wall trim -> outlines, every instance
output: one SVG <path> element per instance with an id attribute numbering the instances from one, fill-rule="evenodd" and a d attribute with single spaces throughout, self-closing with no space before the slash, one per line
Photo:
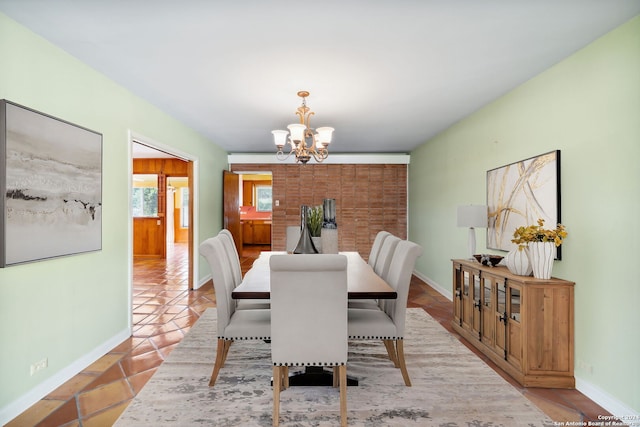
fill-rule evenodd
<path id="1" fill-rule="evenodd" d="M 629 422 L 629 420 L 636 420 L 640 419 L 640 412 L 635 411 L 630 407 L 597 386 L 581 378 L 576 377 L 576 389 L 615 416 L 620 418 L 621 421 L 625 422 Z"/>
<path id="2" fill-rule="evenodd" d="M 212 274 L 209 274 L 197 282 L 197 286 L 198 287 L 194 286 L 194 290 L 201 288 L 203 286 L 210 281 L 212 281 Z"/>
<path id="3" fill-rule="evenodd" d="M 410 155 L 402 153 L 388 153 L 386 154 L 330 154 L 328 158 L 321 163 L 325 164 L 410 164 Z M 232 153 L 228 155 L 228 163 L 230 164 L 295 164 L 295 157 L 291 157 L 285 161 L 281 161 L 276 158 L 275 153 Z M 309 164 L 315 163 L 312 159 Z"/>
<path id="4" fill-rule="evenodd" d="M 41 382 L 31 389 L 26 393 L 0 410 L 0 425 L 4 425 L 22 413 L 37 402 L 106 354 L 131 336 L 131 330 L 127 327 L 115 335 L 92 350 L 57 372 L 47 379 Z"/>
<path id="5" fill-rule="evenodd" d="M 420 279 L 426 283 L 437 291 L 451 301 L 453 301 L 453 297 L 452 290 L 449 288 L 442 287 L 442 286 L 433 280 L 428 277 L 417 271 L 414 271 L 413 274 Z"/>

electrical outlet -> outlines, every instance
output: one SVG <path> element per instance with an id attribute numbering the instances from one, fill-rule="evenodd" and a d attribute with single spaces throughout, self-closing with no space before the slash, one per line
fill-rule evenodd
<path id="1" fill-rule="evenodd" d="M 49 359 L 45 358 L 41 360 L 32 364 L 30 368 L 30 375 L 32 376 L 37 372 L 48 367 L 48 360 Z"/>

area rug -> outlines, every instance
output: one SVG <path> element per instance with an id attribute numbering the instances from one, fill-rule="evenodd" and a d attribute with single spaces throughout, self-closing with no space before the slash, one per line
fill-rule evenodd
<path id="1" fill-rule="evenodd" d="M 554 422 L 448 332 L 422 309 L 408 309 L 405 343 L 405 356 L 413 387 L 405 386 L 399 369 L 393 367 L 381 342 L 353 341 L 349 345 L 348 375 L 358 378 L 359 386 L 348 387 L 348 425 L 353 426 L 402 426 L 475 427 L 552 426 Z M 216 309 L 208 309 L 119 418 L 116 426 L 272 426 L 272 389 L 270 385 L 272 370 L 269 345 L 261 341 L 236 342 L 232 345 L 226 362 L 214 387 L 210 388 L 208 384 L 215 357 Z M 280 426 L 326 426 L 339 425 L 339 391 L 331 387 L 291 387 L 281 393 Z"/>

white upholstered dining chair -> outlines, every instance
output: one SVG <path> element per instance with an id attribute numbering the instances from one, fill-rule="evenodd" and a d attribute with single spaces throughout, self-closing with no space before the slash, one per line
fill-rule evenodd
<path id="1" fill-rule="evenodd" d="M 406 311 L 409 287 L 416 260 L 423 252 L 422 247 L 407 240 L 402 240 L 396 245 L 387 275 L 382 278 L 397 291 L 397 299 L 379 299 L 379 306 L 372 308 L 348 308 L 348 332 L 350 340 L 382 340 L 388 353 L 389 357 L 396 367 L 400 369 L 406 386 L 412 386 L 407 369 L 404 354 L 404 342 Z"/>
<path id="2" fill-rule="evenodd" d="M 389 262 L 392 254 L 392 250 L 400 239 L 394 236 L 390 233 L 386 231 L 381 231 L 377 233 L 371 248 L 367 263 L 373 268 L 374 268 L 379 257 L 384 242 L 387 237 L 392 236 L 395 244 L 392 242 L 386 246 L 383 255 L 385 257 L 385 261 L 380 263 L 379 269 L 384 270 L 385 262 L 388 270 L 388 264 L 386 261 L 388 258 Z M 361 308 L 374 309 L 378 307 L 378 300 L 372 299 L 348 299 L 348 308 Z"/>
<path id="3" fill-rule="evenodd" d="M 223 245 L 227 256 L 232 277 L 234 287 L 238 286 L 242 280 L 241 264 L 237 249 L 231 233 L 226 229 L 222 229 L 218 234 Z M 269 309 L 270 305 L 269 300 L 263 299 L 237 299 L 239 300 L 234 300 L 236 304 L 236 309 Z"/>
<path id="4" fill-rule="evenodd" d="M 240 259 L 233 237 L 230 231 L 226 229 L 222 229 L 218 234 L 220 236 L 226 252 L 229 258 L 230 265 L 235 285 L 236 286 L 241 282 L 242 278 Z"/>
<path id="5" fill-rule="evenodd" d="M 383 278 L 385 278 L 389 270 L 392 258 L 397 245 L 401 240 L 400 238 L 394 235 L 389 235 L 384 239 L 382 243 L 375 263 L 373 267 L 376 273 Z"/>
<path id="6" fill-rule="evenodd" d="M 234 288 L 234 282 L 226 253 L 222 241 L 222 237 L 218 235 L 204 241 L 199 247 L 200 254 L 207 260 L 211 270 L 216 300 L 217 322 L 217 346 L 215 363 L 209 385 L 214 386 L 220 370 L 224 365 L 231 344 L 237 340 L 270 340 L 270 309 L 236 310 L 236 302 L 232 299 L 231 294 Z"/>
<path id="7" fill-rule="evenodd" d="M 271 255 L 270 262 L 271 307 L 272 314 L 271 327 L 271 347 L 273 367 L 273 426 L 279 426 L 280 398 L 281 387 L 288 388 L 288 367 L 293 366 L 326 366 L 334 368 L 334 386 L 339 384 L 340 394 L 340 411 L 341 425 L 346 426 L 347 418 L 346 409 L 347 405 L 346 394 L 347 383 L 346 370 L 348 345 L 347 340 L 347 259 L 345 255 L 331 254 L 301 254 L 297 255 Z"/>
<path id="8" fill-rule="evenodd" d="M 378 232 L 376 236 L 372 245 L 368 259 L 368 264 L 372 267 L 374 267 L 381 249 L 383 241 L 392 234 L 388 232 L 383 230 Z"/>

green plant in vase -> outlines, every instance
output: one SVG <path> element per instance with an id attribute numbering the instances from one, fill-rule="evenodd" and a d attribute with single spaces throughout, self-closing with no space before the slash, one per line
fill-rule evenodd
<path id="1" fill-rule="evenodd" d="M 321 237 L 321 231 L 324 218 L 323 214 L 323 210 L 322 206 L 316 206 L 309 209 L 307 217 L 307 223 L 310 233 L 311 237 Z"/>

